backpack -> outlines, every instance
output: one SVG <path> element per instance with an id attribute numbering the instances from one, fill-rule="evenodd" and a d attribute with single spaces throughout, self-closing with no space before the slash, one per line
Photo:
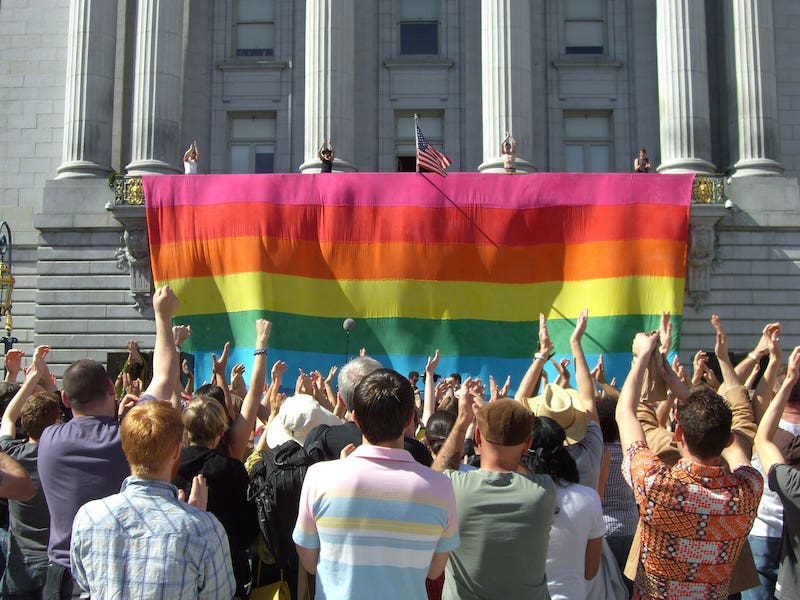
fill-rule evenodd
<path id="1" fill-rule="evenodd" d="M 308 451 L 295 441 L 290 440 L 266 452 L 262 462 L 258 464 L 252 474 L 247 493 L 248 499 L 256 505 L 260 530 L 268 548 L 280 568 L 293 571 L 298 565 L 298 557 L 292 534 L 298 517 L 300 496 L 304 479 L 309 466 L 326 458 L 318 447 L 311 447 Z"/>

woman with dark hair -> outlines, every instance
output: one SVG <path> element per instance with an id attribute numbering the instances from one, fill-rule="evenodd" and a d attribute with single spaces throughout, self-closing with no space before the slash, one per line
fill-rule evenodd
<path id="1" fill-rule="evenodd" d="M 457 418 L 457 414 L 452 411 L 440 410 L 432 414 L 427 423 L 425 429 L 425 440 L 434 460 L 440 451 L 450 433 L 453 428 Z M 474 470 L 476 467 L 463 463 L 463 460 L 459 465 L 459 471 L 465 471 Z"/>
<path id="2" fill-rule="evenodd" d="M 603 537 L 605 533 L 600 497 L 595 490 L 579 484 L 579 473 L 575 462 L 565 447 L 566 435 L 563 428 L 551 418 L 539 417 L 534 427 L 532 447 L 526 458 L 526 465 L 532 472 L 549 475 L 556 484 L 556 505 L 554 521 L 551 528 L 546 567 L 548 587 L 552 600 L 582 600 L 586 598 L 588 589 L 587 582 L 597 574 L 600 564 Z M 582 561 L 576 557 L 584 557 Z"/>

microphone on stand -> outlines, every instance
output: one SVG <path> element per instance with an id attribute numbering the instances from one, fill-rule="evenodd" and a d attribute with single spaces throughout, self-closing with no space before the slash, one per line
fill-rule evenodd
<path id="1" fill-rule="evenodd" d="M 346 362 L 349 362 L 350 358 L 349 352 L 349 348 L 350 334 L 355 327 L 356 323 L 354 319 L 350 318 L 346 318 L 343 322 L 342 326 L 346 334 L 346 349 L 345 347 Z"/>

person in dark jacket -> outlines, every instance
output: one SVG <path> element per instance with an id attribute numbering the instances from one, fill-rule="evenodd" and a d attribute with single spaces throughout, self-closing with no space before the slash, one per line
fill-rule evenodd
<path id="1" fill-rule="evenodd" d="M 216 449 L 227 427 L 227 418 L 221 405 L 213 398 L 201 397 L 192 401 L 182 415 L 188 440 L 188 447 L 182 448 L 180 464 L 173 483 L 188 496 L 194 476 L 201 474 L 205 476 L 209 489 L 207 511 L 213 514 L 222 524 L 228 536 L 233 570 L 236 579 L 237 596 L 246 597 L 245 586 L 250 578 L 246 551 L 254 541 L 259 531 L 255 504 L 247 502 L 248 475 L 242 462 L 225 456 Z"/>

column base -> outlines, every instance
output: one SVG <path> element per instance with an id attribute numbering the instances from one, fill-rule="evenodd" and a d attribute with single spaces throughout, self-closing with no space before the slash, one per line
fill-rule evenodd
<path id="1" fill-rule="evenodd" d="M 316 157 L 307 161 L 300 165 L 299 169 L 301 173 L 306 174 L 321 173 L 322 162 Z M 333 173 L 350 172 L 357 172 L 358 170 L 357 166 L 347 161 L 336 158 L 333 159 Z"/>
<path id="2" fill-rule="evenodd" d="M 717 172 L 716 166 L 702 159 L 692 158 L 682 158 L 666 162 L 662 162 L 656 170 L 658 173 L 667 174 L 692 173 L 713 174 Z"/>
<path id="3" fill-rule="evenodd" d="M 77 160 L 79 161 L 69 161 L 62 164 L 57 170 L 57 174 L 56 179 L 81 178 L 105 178 L 112 170 L 110 166 L 104 166 L 91 161 Z"/>
<path id="4" fill-rule="evenodd" d="M 758 158 L 760 159 L 745 159 L 738 161 L 734 166 L 730 177 L 763 176 L 773 176 L 783 174 L 784 168 L 782 164 L 774 160 L 770 159 Z"/>
<path id="5" fill-rule="evenodd" d="M 126 168 L 126 174 L 134 176 L 165 174 L 169 175 L 180 174 L 181 172 L 173 166 L 163 161 L 157 160 L 140 160 L 131 162 Z"/>
<path id="6" fill-rule="evenodd" d="M 495 157 L 486 160 L 478 166 L 478 171 L 484 173 L 506 173 L 503 164 L 503 157 Z M 517 157 L 515 163 L 515 174 L 524 174 L 537 172 L 536 166 L 532 163 L 524 159 Z"/>

